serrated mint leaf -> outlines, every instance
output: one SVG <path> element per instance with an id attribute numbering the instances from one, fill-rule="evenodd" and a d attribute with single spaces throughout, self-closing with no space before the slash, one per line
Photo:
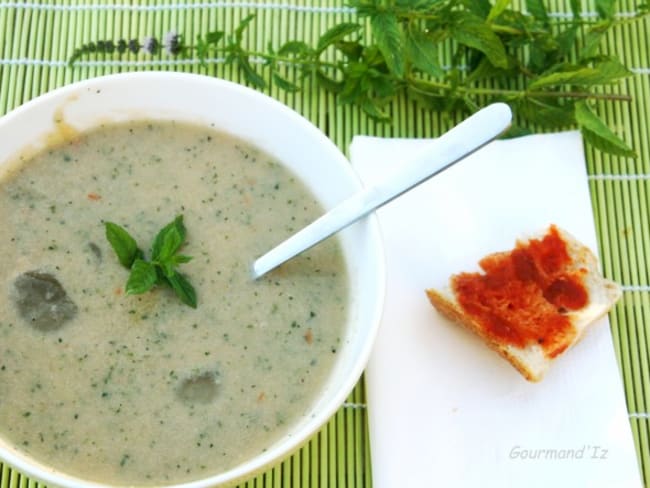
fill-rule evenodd
<path id="1" fill-rule="evenodd" d="M 126 229 L 112 222 L 105 222 L 105 233 L 106 237 L 116 254 L 121 264 L 128 269 L 130 269 L 135 259 L 141 255 L 141 252 L 138 248 L 135 239 L 130 235 Z"/>
<path id="2" fill-rule="evenodd" d="M 524 100 L 519 101 L 516 105 L 516 112 L 524 117 L 531 122 L 545 128 L 556 128 L 567 127 L 575 123 L 574 113 L 575 109 L 573 103 L 555 104 L 546 100 Z"/>
<path id="3" fill-rule="evenodd" d="M 276 85 L 282 89 L 288 92 L 295 92 L 299 90 L 298 86 L 282 77 L 278 73 L 273 73 L 273 80 Z"/>
<path id="4" fill-rule="evenodd" d="M 495 0 L 490 10 L 487 18 L 487 22 L 491 22 L 502 14 L 506 9 L 511 2 L 511 0 Z"/>
<path id="5" fill-rule="evenodd" d="M 542 75 L 529 84 L 529 90 L 534 90 L 549 86 L 563 84 L 588 84 L 594 82 L 599 77 L 599 73 L 591 68 L 587 67 L 585 68 L 577 68 L 570 71 L 563 71 Z"/>
<path id="6" fill-rule="evenodd" d="M 568 27 L 564 30 L 558 34 L 556 39 L 558 44 L 558 56 L 562 58 L 568 55 L 573 48 L 575 44 L 579 27 L 577 24 L 575 24 Z"/>
<path id="7" fill-rule="evenodd" d="M 190 262 L 193 258 L 193 257 L 185 255 L 174 255 L 171 259 L 172 261 L 175 265 L 182 264 Z"/>
<path id="8" fill-rule="evenodd" d="M 601 43 L 612 24 L 612 20 L 602 20 L 591 26 L 591 27 L 584 36 L 583 45 L 579 52 L 580 59 L 588 59 L 596 56 L 599 50 Z"/>
<path id="9" fill-rule="evenodd" d="M 529 90 L 535 90 L 554 85 L 571 85 L 586 86 L 612 83 L 632 74 L 619 62 L 609 60 L 596 64 L 592 67 L 585 67 L 573 66 L 569 67 L 565 70 L 542 75 L 529 84 Z"/>
<path id="10" fill-rule="evenodd" d="M 617 59 L 613 57 L 601 57 L 599 62 L 595 63 L 594 66 L 608 81 L 615 81 L 632 75 L 633 73 Z"/>
<path id="11" fill-rule="evenodd" d="M 380 107 L 378 103 L 369 99 L 360 102 L 361 107 L 365 113 L 374 119 L 381 121 L 388 121 L 391 119 L 386 112 Z"/>
<path id="12" fill-rule="evenodd" d="M 415 89 L 412 87 L 408 87 L 408 95 L 415 100 L 425 108 L 431 110 L 439 111 L 444 109 L 445 101 L 447 97 L 442 93 L 437 93 L 428 91 L 425 89 Z"/>
<path id="13" fill-rule="evenodd" d="M 492 8 L 492 5 L 489 0 L 460 0 L 459 4 L 461 4 L 469 11 L 473 13 L 482 18 L 486 18 L 489 14 Z"/>
<path id="14" fill-rule="evenodd" d="M 175 273 L 174 264 L 171 260 L 167 261 L 164 261 L 156 263 L 155 264 L 159 267 L 162 272 L 162 273 L 165 278 L 169 278 L 171 276 Z M 158 273 L 157 277 L 157 281 L 160 281 L 160 273 Z"/>
<path id="15" fill-rule="evenodd" d="M 353 61 L 358 61 L 361 57 L 363 53 L 364 49 L 360 42 L 356 41 L 338 41 L 335 45 L 337 50 L 343 54 L 349 59 Z"/>
<path id="16" fill-rule="evenodd" d="M 257 73 L 250 63 L 249 58 L 241 54 L 238 58 L 238 64 L 242 71 L 244 75 L 245 80 L 255 87 L 260 89 L 264 89 L 267 84 L 263 77 Z"/>
<path id="17" fill-rule="evenodd" d="M 244 32 L 248 26 L 256 16 L 255 14 L 251 14 L 242 19 L 235 30 L 235 37 L 239 44 L 242 40 Z"/>
<path id="18" fill-rule="evenodd" d="M 175 233 L 177 233 L 180 240 L 178 247 L 184 242 L 186 235 L 186 229 L 183 220 L 183 216 L 179 215 L 171 222 L 163 227 L 158 233 L 155 238 L 151 248 L 151 258 L 154 262 L 159 259 L 162 253 L 164 242 L 167 236 L 173 229 Z M 175 253 L 178 249 L 177 247 L 171 254 Z M 172 244 L 171 240 L 168 245 Z"/>
<path id="19" fill-rule="evenodd" d="M 422 31 L 409 29 L 406 34 L 406 50 L 407 56 L 416 68 L 427 74 L 436 77 L 442 76 L 445 73 L 439 63 L 438 56 L 438 45 Z"/>
<path id="20" fill-rule="evenodd" d="M 396 89 L 392 79 L 389 77 L 379 73 L 374 72 L 370 69 L 371 76 L 369 76 L 369 82 L 373 98 L 381 100 L 388 98 L 395 95 Z"/>
<path id="21" fill-rule="evenodd" d="M 601 18 L 610 19 L 614 18 L 615 8 L 615 0 L 595 0 L 595 6 L 597 12 Z"/>
<path id="22" fill-rule="evenodd" d="M 206 61 L 208 57 L 209 51 L 209 45 L 204 39 L 199 36 L 197 36 L 195 47 L 197 58 L 199 59 L 201 66 L 206 67 L 207 65 Z"/>
<path id="23" fill-rule="evenodd" d="M 501 40 L 484 21 L 475 15 L 465 11 L 459 11 L 454 13 L 450 27 L 451 36 L 459 43 L 478 50 L 484 54 L 495 67 L 504 68 L 508 68 L 508 58 L 503 44 Z"/>
<path id="24" fill-rule="evenodd" d="M 172 257 L 179 249 L 183 243 L 183 237 L 176 226 L 170 226 L 162 237 L 162 244 L 158 255 L 156 259 L 160 261 L 165 261 Z"/>
<path id="25" fill-rule="evenodd" d="M 386 11 L 382 11 L 371 16 L 371 21 L 372 33 L 378 48 L 383 56 L 389 71 L 399 78 L 403 77 L 405 72 L 405 65 L 403 43 L 403 37 L 396 14 Z"/>
<path id="26" fill-rule="evenodd" d="M 531 15 L 536 19 L 540 21 L 545 24 L 547 24 L 549 20 L 548 12 L 544 3 L 545 0 L 525 0 L 526 8 Z"/>
<path id="27" fill-rule="evenodd" d="M 547 52 L 541 47 L 536 44 L 531 44 L 530 48 L 529 61 L 529 66 L 532 70 L 537 71 L 543 71 L 546 64 L 547 56 Z"/>
<path id="28" fill-rule="evenodd" d="M 316 78 L 318 83 L 320 87 L 329 92 L 338 93 L 343 89 L 344 83 L 336 80 L 332 78 L 325 74 L 321 69 L 316 72 Z"/>
<path id="29" fill-rule="evenodd" d="M 178 265 L 186 263 L 191 261 L 192 257 L 184 255 L 173 255 L 152 263 L 159 268 L 162 273 L 164 277 L 168 278 L 174 274 Z M 159 283 L 161 276 L 159 272 L 158 277 Z"/>
<path id="30" fill-rule="evenodd" d="M 219 43 L 219 42 L 224 36 L 224 32 L 222 31 L 213 31 L 206 34 L 206 42 L 209 44 L 215 45 Z"/>
<path id="31" fill-rule="evenodd" d="M 136 259 L 133 264 L 130 274 L 125 287 L 125 293 L 128 295 L 145 293 L 151 289 L 156 283 L 158 278 L 155 267 L 152 263 L 144 261 L 141 259 Z"/>
<path id="32" fill-rule="evenodd" d="M 328 30 L 320 36 L 316 49 L 316 53 L 321 53 L 328 47 L 343 39 L 347 36 L 355 33 L 359 31 L 361 27 L 358 23 L 342 23 L 336 25 Z"/>
<path id="33" fill-rule="evenodd" d="M 582 101 L 576 104 L 575 111 L 575 118 L 586 141 L 601 150 L 615 155 L 636 158 L 637 156 L 634 150 L 610 129 L 589 107 L 586 102 Z"/>
<path id="34" fill-rule="evenodd" d="M 299 57 L 308 53 L 312 50 L 305 42 L 301 41 L 288 41 L 279 48 L 277 54 L 281 56 L 294 55 Z"/>
<path id="35" fill-rule="evenodd" d="M 180 300 L 187 305 L 193 308 L 197 308 L 197 298 L 195 289 L 187 279 L 181 274 L 177 272 L 166 278 Z"/>
<path id="36" fill-rule="evenodd" d="M 340 91 L 338 93 L 337 101 L 340 103 L 357 103 L 367 98 L 367 89 L 362 85 L 361 81 L 365 72 L 367 70 L 367 66 L 359 63 L 350 63 L 347 68 L 346 75 Z"/>
<path id="37" fill-rule="evenodd" d="M 487 58 L 483 57 L 476 67 L 469 74 L 466 79 L 468 83 L 491 78 L 498 78 L 507 79 L 508 73 L 505 69 L 495 67 Z"/>

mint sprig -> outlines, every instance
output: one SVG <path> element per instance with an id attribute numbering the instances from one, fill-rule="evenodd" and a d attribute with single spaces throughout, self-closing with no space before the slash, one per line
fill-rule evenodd
<path id="1" fill-rule="evenodd" d="M 247 16 L 230 30 L 199 31 L 194 39 L 181 33 L 168 32 L 160 43 L 151 37 L 141 44 L 137 39 L 99 40 L 84 43 L 73 50 L 69 60 L 70 68 L 88 57 L 92 63 L 98 57 L 137 59 L 138 52 L 156 56 L 161 47 L 174 58 L 196 60 L 204 67 L 212 63 L 224 63 L 238 69 L 248 85 L 260 89 L 268 89 L 270 83 L 287 92 L 298 92 L 303 78 L 312 78 L 323 90 L 334 93 L 339 104 L 354 104 L 379 122 L 393 121 L 394 100 L 403 97 L 421 108 L 451 114 L 476 112 L 481 106 L 497 101 L 509 103 L 515 114 L 515 122 L 508 136 L 521 135 L 535 130 L 558 130 L 573 126 L 580 128 L 586 141 L 599 150 L 623 157 L 636 158 L 636 152 L 598 114 L 602 101 L 630 102 L 621 82 L 633 74 L 616 55 L 608 55 L 601 49 L 618 26 L 642 21 L 650 15 L 650 5 L 647 1 L 635 6 L 635 15 L 615 16 L 615 0 L 595 0 L 596 15 L 584 15 L 585 2 L 569 0 L 571 13 L 555 19 L 545 0 L 526 0 L 519 2 L 498 0 L 347 0 L 351 13 L 350 21 L 335 24 L 310 43 L 302 39 L 289 39 L 279 46 L 270 41 L 264 50 L 250 44 L 248 29 L 265 27 L 252 15 Z"/>
<path id="2" fill-rule="evenodd" d="M 179 215 L 171 222 L 162 228 L 155 237 L 151 247 L 151 260 L 146 260 L 136 241 L 126 229 L 112 222 L 105 222 L 106 237 L 116 254 L 120 263 L 131 271 L 125 286 L 125 293 L 129 295 L 146 293 L 157 285 L 166 285 L 172 288 L 180 300 L 187 305 L 193 308 L 197 308 L 197 300 L 196 291 L 186 277 L 176 270 L 179 265 L 191 261 L 192 257 L 177 253 L 185 242 L 186 230 L 183 220 L 183 216 Z"/>

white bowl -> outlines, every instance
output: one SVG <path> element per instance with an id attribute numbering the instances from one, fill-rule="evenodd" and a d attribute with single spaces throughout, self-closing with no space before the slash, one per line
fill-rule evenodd
<path id="1" fill-rule="evenodd" d="M 27 156 L 75 131 L 90 129 L 103 122 L 139 119 L 167 119 L 208 124 L 246 140 L 275 157 L 305 182 L 325 208 L 330 208 L 360 188 L 361 184 L 344 156 L 328 138 L 308 121 L 287 107 L 267 96 L 237 84 L 213 78 L 180 73 L 140 72 L 101 77 L 73 84 L 36 98 L 0 119 L 0 166 L 20 156 Z M 337 362 L 311 410 L 289 433 L 263 453 L 223 473 L 176 486 L 196 488 L 235 483 L 253 475 L 286 457 L 309 439 L 340 407 L 359 379 L 368 359 L 378 327 L 383 305 L 385 273 L 380 233 L 374 216 L 370 216 L 340 233 L 349 276 L 351 293 L 348 322 Z M 27 457 L 0 438 L 0 459 L 48 485 L 71 487 L 102 486 L 96 483 L 73 477 Z"/>

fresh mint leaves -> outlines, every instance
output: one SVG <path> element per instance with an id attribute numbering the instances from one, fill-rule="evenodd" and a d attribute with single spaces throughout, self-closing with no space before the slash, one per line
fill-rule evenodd
<path id="1" fill-rule="evenodd" d="M 600 150 L 625 157 L 634 157 L 634 151 L 627 146 L 626 144 L 613 134 L 605 124 L 589 107 L 585 102 L 580 102 L 576 104 L 576 120 L 581 127 L 585 140 Z"/>
<path id="2" fill-rule="evenodd" d="M 105 227 L 107 239 L 113 248 L 121 264 L 125 267 L 130 269 L 137 257 L 142 257 L 142 252 L 137 246 L 135 239 L 123 228 L 111 222 L 106 222 Z"/>
<path id="3" fill-rule="evenodd" d="M 255 27 L 255 15 L 248 15 L 229 31 L 215 30 L 198 34 L 194 40 L 177 35 L 172 42 L 161 43 L 169 55 L 185 59 L 196 59 L 203 65 L 222 62 L 238 69 L 248 84 L 259 89 L 267 89 L 270 83 L 289 92 L 297 91 L 302 78 L 311 78 L 323 89 L 335 94 L 338 104 L 353 104 L 378 121 L 391 122 L 392 103 L 398 96 L 417 103 L 420 107 L 446 113 L 473 112 L 494 101 L 508 102 L 516 116 L 516 122 L 508 135 L 520 135 L 534 129 L 555 130 L 578 125 L 587 141 L 600 150 L 624 157 L 635 157 L 635 151 L 596 114 L 597 101 L 626 102 L 631 98 L 610 88 L 632 74 L 617 57 L 604 55 L 601 50 L 604 41 L 616 26 L 640 20 L 650 14 L 648 1 L 636 6 L 635 16 L 615 16 L 615 0 L 595 0 L 596 15 L 585 15 L 580 0 L 569 0 L 571 13 L 558 18 L 548 11 L 546 0 L 526 0 L 514 3 L 508 0 L 348 0 L 354 14 L 349 21 L 336 24 L 325 30 L 312 45 L 299 39 L 291 39 L 278 46 L 269 43 L 264 50 L 247 45 L 248 30 Z M 88 56 L 134 56 L 140 51 L 154 55 L 150 44 L 140 45 L 136 39 L 91 41 L 74 49 L 69 59 L 70 66 Z"/>
<path id="4" fill-rule="evenodd" d="M 125 287 L 125 292 L 127 295 L 134 294 L 141 294 L 147 292 L 155 285 L 158 280 L 158 276 L 155 264 L 137 258 L 132 265 L 130 274 Z"/>
<path id="5" fill-rule="evenodd" d="M 186 229 L 184 225 L 182 216 L 178 216 L 171 222 L 161 229 L 154 239 L 151 250 L 151 258 L 155 261 L 166 261 L 177 252 L 185 240 L 186 234 Z"/>
<path id="6" fill-rule="evenodd" d="M 112 222 L 105 222 L 106 237 L 116 254 L 120 263 L 131 271 L 124 290 L 127 295 L 146 293 L 157 285 L 167 285 L 171 287 L 182 302 L 193 308 L 197 308 L 197 300 L 196 291 L 186 277 L 176 270 L 179 265 L 190 261 L 192 257 L 177 253 L 185 242 L 186 230 L 183 220 L 183 216 L 179 215 L 171 222 L 162 228 L 155 237 L 151 247 L 151 260 L 144 260 L 144 253 L 139 249 L 135 240 L 126 229 Z"/>
<path id="7" fill-rule="evenodd" d="M 196 294 L 194 289 L 185 276 L 179 273 L 173 273 L 172 275 L 167 277 L 167 281 L 174 290 L 176 294 L 181 300 L 184 303 L 194 308 L 197 306 Z"/>

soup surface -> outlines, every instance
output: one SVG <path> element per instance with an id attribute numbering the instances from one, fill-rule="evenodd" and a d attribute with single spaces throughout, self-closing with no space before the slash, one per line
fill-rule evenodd
<path id="1" fill-rule="evenodd" d="M 0 436 L 38 460 L 74 475 L 111 484 L 157 484 L 191 480 L 223 471 L 268 448 L 307 412 L 333 365 L 347 316 L 348 282 L 339 241 L 330 239 L 257 281 L 251 281 L 251 261 L 322 213 L 322 209 L 302 184 L 268 156 L 234 138 L 207 128 L 171 122 L 133 122 L 104 126 L 41 153 L 28 162 L 0 170 L 0 225 Z M 122 267 L 105 237 L 104 220 L 121 224 L 133 235 L 145 254 L 159 229 L 182 213 L 188 234 L 182 253 L 194 259 L 180 268 L 197 290 L 198 306 L 195 310 L 181 303 L 171 290 L 160 286 L 142 295 L 124 295 L 124 287 L 129 271 Z M 45 299 L 53 317 L 34 319 L 29 310 Z"/>

